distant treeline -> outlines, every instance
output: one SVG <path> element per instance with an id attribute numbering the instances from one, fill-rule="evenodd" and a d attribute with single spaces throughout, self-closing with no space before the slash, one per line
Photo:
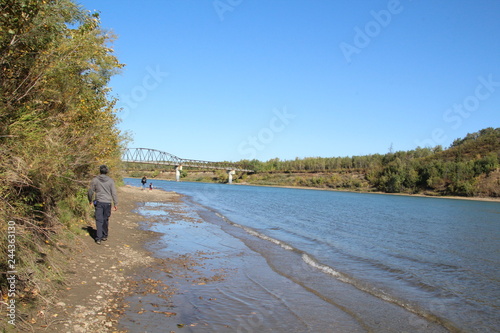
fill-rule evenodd
<path id="1" fill-rule="evenodd" d="M 286 160 L 274 159 L 264 162 L 256 160 L 243 160 L 238 163 L 245 168 L 255 170 L 256 176 L 242 176 L 245 182 L 275 185 L 309 186 L 326 188 L 345 189 L 361 188 L 393 193 L 423 193 L 445 195 L 500 197 L 500 128 L 487 128 L 475 133 L 469 134 L 464 138 L 455 140 L 447 150 L 439 146 L 432 148 L 419 148 L 409 151 L 390 152 L 384 155 L 380 154 L 361 156 L 324 158 L 320 157 Z"/>

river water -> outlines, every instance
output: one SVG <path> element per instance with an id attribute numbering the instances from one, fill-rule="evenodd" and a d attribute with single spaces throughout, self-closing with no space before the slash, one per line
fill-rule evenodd
<path id="1" fill-rule="evenodd" d="M 338 331 L 404 331 L 438 331 L 443 327 L 451 331 L 478 332 L 500 332 L 500 203 L 447 199 L 251 186 L 162 181 L 154 180 L 154 187 L 177 192 L 186 196 L 185 205 L 207 223 L 206 227 L 200 226 L 196 231 L 199 237 L 212 240 L 213 249 L 218 246 L 236 252 L 228 255 L 232 261 L 242 260 L 241 241 L 256 254 L 245 259 L 246 263 L 253 262 L 255 269 L 245 273 L 245 277 L 266 289 L 279 304 L 268 304 L 274 310 L 267 320 L 264 315 L 253 320 L 273 332 L 309 331 L 324 332 L 336 331 L 326 328 L 329 307 L 341 310 L 337 316 Z M 255 290 L 252 295 L 229 295 L 234 302 L 229 308 L 236 309 L 238 304 L 265 301 Z M 276 328 L 271 321 L 279 315 L 284 303 L 289 310 L 290 327 L 281 322 L 282 331 Z M 294 289 L 295 299 L 288 299 L 274 290 L 279 281 L 280 286 L 291 284 L 299 286 Z M 400 321 L 408 313 L 407 326 L 387 323 Z M 357 319 L 355 324 L 347 320 L 341 325 L 343 314 Z M 140 186 L 139 179 L 125 179 L 126 184 Z M 171 226 L 167 229 L 156 228 L 172 236 L 176 231 Z M 234 293 L 234 289 L 223 290 L 219 287 L 218 292 L 225 294 Z M 224 233 L 232 235 L 236 241 L 228 240 Z M 297 302 L 304 302 L 303 306 L 295 308 Z M 177 237 L 189 234 L 184 230 Z M 273 275 L 273 282 L 264 280 Z M 218 314 L 231 310 L 227 307 Z M 435 327 L 428 322 L 440 324 Z M 240 324 L 239 331 L 244 331 Z"/>

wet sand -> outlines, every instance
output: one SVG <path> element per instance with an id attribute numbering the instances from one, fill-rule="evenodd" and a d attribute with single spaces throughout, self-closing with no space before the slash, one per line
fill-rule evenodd
<path id="1" fill-rule="evenodd" d="M 284 250 L 280 246 L 250 235 L 242 229 L 229 224 L 221 217 L 207 209 L 189 204 L 179 194 L 157 190 L 151 191 L 123 185 L 119 190 L 120 206 L 110 219 L 110 239 L 99 247 L 88 234 L 78 236 L 75 240 L 79 245 L 68 271 L 70 277 L 51 305 L 31 317 L 31 330 L 37 332 L 57 331 L 64 332 L 312 332 L 447 332 L 443 327 L 389 302 L 384 301 L 336 279 L 332 278 L 304 263 L 299 254 Z"/>

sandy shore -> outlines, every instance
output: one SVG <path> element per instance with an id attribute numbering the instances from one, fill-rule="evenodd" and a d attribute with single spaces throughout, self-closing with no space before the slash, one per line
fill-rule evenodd
<path id="1" fill-rule="evenodd" d="M 171 192 L 159 191 L 142 191 L 138 188 L 123 186 L 118 189 L 119 201 L 119 210 L 111 213 L 109 239 L 101 245 L 96 245 L 91 235 L 92 231 L 76 235 L 74 251 L 71 255 L 70 264 L 65 273 L 67 277 L 64 286 L 49 304 L 40 309 L 23 323 L 27 331 L 42 332 L 119 332 L 117 322 L 127 305 L 124 301 L 125 297 L 139 288 L 137 281 L 144 280 L 145 268 L 153 269 L 162 263 L 160 259 L 155 258 L 144 248 L 144 244 L 152 241 L 157 238 L 157 233 L 140 229 L 140 223 L 148 223 L 147 219 L 133 212 L 140 203 L 152 201 L 174 201 L 179 200 L 179 195 Z M 88 224 L 82 225 L 82 229 L 87 230 L 95 229 L 95 224 L 92 220 Z M 181 264 L 189 265 L 188 260 Z"/>

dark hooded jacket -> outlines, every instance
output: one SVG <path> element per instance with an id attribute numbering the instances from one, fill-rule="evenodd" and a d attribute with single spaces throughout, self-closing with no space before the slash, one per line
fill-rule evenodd
<path id="1" fill-rule="evenodd" d="M 117 206 L 118 202 L 116 190 L 115 185 L 113 179 L 108 176 L 104 174 L 101 174 L 93 179 L 91 183 L 90 187 L 88 191 L 88 198 L 90 203 L 94 200 L 105 203 L 111 203 L 115 206 Z M 95 199 L 93 198 L 95 193 Z"/>

